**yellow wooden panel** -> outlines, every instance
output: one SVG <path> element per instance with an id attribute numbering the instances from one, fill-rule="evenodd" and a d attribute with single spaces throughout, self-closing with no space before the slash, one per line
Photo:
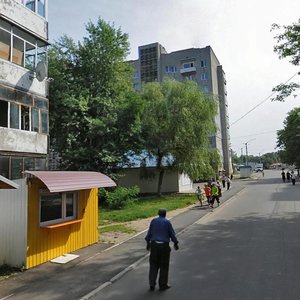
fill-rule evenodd
<path id="1" fill-rule="evenodd" d="M 98 240 L 98 189 L 94 189 L 81 191 L 78 192 L 78 218 L 83 220 L 80 223 L 70 224 L 66 226 L 54 228 L 41 228 L 39 225 L 39 191 L 41 188 L 45 188 L 39 180 L 33 179 L 28 187 L 28 226 L 27 251 L 26 268 L 30 268 L 48 261 L 64 254 L 69 253 L 97 242 Z"/>

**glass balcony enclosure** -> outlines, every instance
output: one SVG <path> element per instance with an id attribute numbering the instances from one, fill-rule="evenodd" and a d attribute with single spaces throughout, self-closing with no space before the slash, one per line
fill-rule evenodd
<path id="1" fill-rule="evenodd" d="M 7 22 L 3 20 L 0 20 L 0 58 L 4 59 L 26 68 L 30 70 L 34 70 L 34 69 L 39 62 L 43 62 L 47 63 L 47 44 L 43 41 L 37 39 L 31 35 L 16 27 L 11 25 Z"/>
<path id="2" fill-rule="evenodd" d="M 29 9 L 42 17 L 46 18 L 46 12 L 47 4 L 47 0 L 19 0 L 18 2 L 22 4 Z"/>

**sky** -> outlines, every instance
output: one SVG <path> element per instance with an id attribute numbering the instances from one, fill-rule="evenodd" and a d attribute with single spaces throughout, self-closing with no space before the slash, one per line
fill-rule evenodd
<path id="1" fill-rule="evenodd" d="M 276 43 L 275 36 L 277 32 L 271 31 L 271 25 L 275 23 L 282 25 L 290 25 L 300 19 L 300 0 L 292 0 L 167 0 L 90 0 L 86 1 L 62 0 L 49 0 L 48 9 L 49 33 L 50 43 L 65 34 L 73 38 L 76 42 L 81 41 L 86 34 L 85 26 L 89 21 L 96 22 L 99 17 L 128 34 L 131 50 L 128 59 L 138 59 L 138 46 L 158 42 L 164 46 L 168 53 L 179 50 L 191 48 L 201 48 L 210 45 L 215 53 L 226 74 L 231 146 L 238 156 L 247 154 L 256 156 L 277 151 L 277 131 L 283 128 L 283 123 L 289 111 L 300 106 L 300 98 L 299 91 L 297 97 L 290 97 L 284 102 L 274 102 L 270 100 L 273 87 L 288 80 L 299 71 L 300 67 L 293 66 L 288 59 L 279 59 L 273 48 Z M 300 83 L 300 76 L 296 75 L 292 80 Z"/>

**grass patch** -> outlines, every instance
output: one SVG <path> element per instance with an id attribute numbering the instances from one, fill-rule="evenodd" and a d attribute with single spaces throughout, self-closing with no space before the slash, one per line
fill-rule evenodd
<path id="1" fill-rule="evenodd" d="M 110 210 L 103 208 L 99 208 L 99 226 L 109 224 L 115 222 L 124 222 L 156 216 L 159 208 L 164 208 L 169 211 L 188 206 L 196 202 L 195 195 L 188 195 L 184 194 L 182 195 L 171 195 L 159 197 L 156 196 L 144 198 L 140 198 L 132 203 L 126 205 L 123 209 L 117 210 Z"/>
<path id="2" fill-rule="evenodd" d="M 20 270 L 19 269 L 12 267 L 6 264 L 2 265 L 0 265 L 0 281 L 3 280 L 16 273 Z"/>
<path id="3" fill-rule="evenodd" d="M 103 227 L 99 228 L 99 233 L 112 232 L 130 233 L 135 233 L 136 231 L 136 230 L 127 226 L 120 224 L 116 225 L 110 225 Z"/>

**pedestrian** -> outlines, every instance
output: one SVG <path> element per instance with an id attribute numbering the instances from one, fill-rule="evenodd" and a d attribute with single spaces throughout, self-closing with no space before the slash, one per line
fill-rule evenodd
<path id="1" fill-rule="evenodd" d="M 296 177 L 293 170 L 292 172 L 291 170 L 290 178 L 291 176 L 292 185 L 295 185 Z"/>
<path id="2" fill-rule="evenodd" d="M 230 189 L 231 181 L 229 177 L 227 177 L 226 180 L 227 186 L 227 190 L 229 190 Z"/>
<path id="3" fill-rule="evenodd" d="M 169 245 L 170 238 L 174 244 L 174 249 L 177 250 L 179 249 L 178 242 L 175 232 L 172 225 L 170 221 L 166 219 L 166 209 L 160 208 L 158 211 L 158 217 L 154 218 L 151 222 L 145 239 L 147 243 L 147 249 L 150 253 L 149 263 L 150 263 L 149 277 L 150 291 L 154 291 L 156 284 L 157 277 L 159 271 L 159 278 L 158 282 L 160 291 L 163 291 L 171 287 L 168 284 L 168 279 L 170 256 L 171 249 Z"/>
<path id="4" fill-rule="evenodd" d="M 210 188 L 209 184 L 205 184 L 204 186 L 204 190 L 207 200 L 208 205 L 210 206 L 211 198 L 212 194 L 211 196 L 211 186 Z"/>
<path id="5" fill-rule="evenodd" d="M 225 188 L 226 178 L 225 174 L 223 174 L 222 177 L 222 184 L 223 188 Z"/>
<path id="6" fill-rule="evenodd" d="M 222 189 L 219 181 L 218 180 L 216 184 L 218 188 L 218 197 L 221 198 L 222 196 Z"/>
<path id="7" fill-rule="evenodd" d="M 284 170 L 282 170 L 281 174 L 282 180 L 284 183 L 286 178 L 285 174 Z"/>
<path id="8" fill-rule="evenodd" d="M 203 205 L 202 201 L 203 199 L 203 194 L 200 186 L 197 187 L 195 192 L 198 200 L 199 200 L 201 208 Z"/>
<path id="9" fill-rule="evenodd" d="M 286 177 L 287 181 L 290 182 L 291 177 L 291 173 L 288 171 L 287 170 Z M 293 171 L 292 170 L 292 172 L 293 172 Z"/>
<path id="10" fill-rule="evenodd" d="M 212 189 L 211 193 L 212 195 L 212 199 L 210 204 L 210 208 L 214 208 L 213 207 L 215 200 L 217 201 L 219 207 L 220 202 L 219 199 L 219 191 L 218 187 L 216 183 L 213 183 L 212 185 Z"/>

